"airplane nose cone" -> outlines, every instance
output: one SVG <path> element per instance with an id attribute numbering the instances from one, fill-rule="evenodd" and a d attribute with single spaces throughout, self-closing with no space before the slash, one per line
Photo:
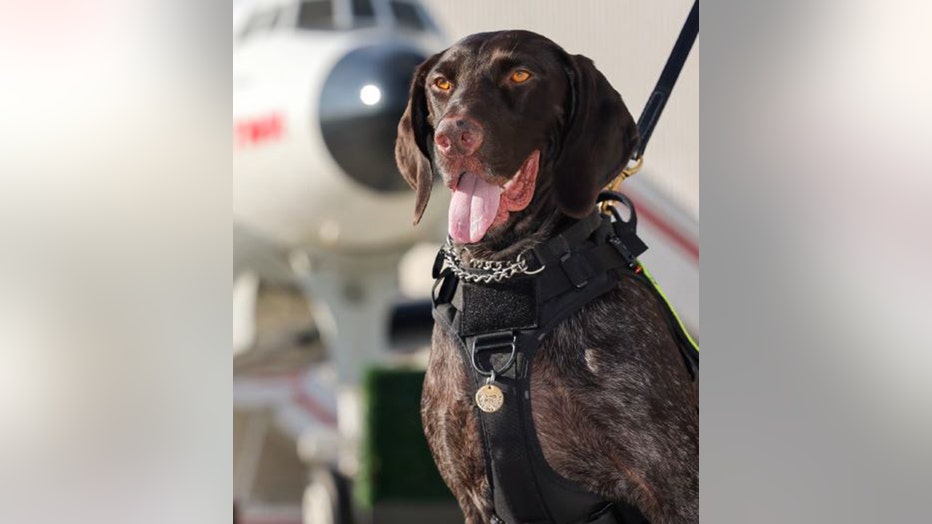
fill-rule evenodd
<path id="1" fill-rule="evenodd" d="M 408 191 L 409 187 L 397 171 L 394 155 L 394 148 L 397 126 L 406 106 L 410 81 L 417 66 L 426 59 L 424 53 L 403 44 L 381 44 L 354 49 L 342 57 L 332 69 L 324 84 L 321 94 L 319 108 L 320 125 L 324 141 L 334 160 L 347 175 L 372 190 L 381 192 Z"/>

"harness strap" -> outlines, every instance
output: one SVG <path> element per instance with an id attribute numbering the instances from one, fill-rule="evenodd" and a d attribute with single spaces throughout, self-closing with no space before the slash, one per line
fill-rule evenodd
<path id="1" fill-rule="evenodd" d="M 628 263 L 618 257 L 618 253 L 612 245 L 600 245 L 582 253 L 577 253 L 561 261 L 560 265 L 549 272 L 547 277 L 540 280 L 539 298 L 540 302 L 546 302 L 561 295 L 569 288 L 583 289 L 589 285 L 593 279 L 608 272 L 626 267 Z"/>
<path id="2" fill-rule="evenodd" d="M 495 379 L 495 384 L 501 389 L 507 400 L 499 411 L 492 413 L 483 413 L 481 417 L 491 460 L 491 471 L 495 486 L 515 486 L 521 489 L 496 489 L 493 493 L 493 499 L 497 514 L 508 522 L 546 523 L 553 522 L 535 475 L 529 440 L 525 438 L 530 432 L 527 423 L 530 413 L 530 402 L 526 379 L 528 363 L 536 349 L 535 340 L 519 333 L 520 342 L 516 342 L 521 349 L 517 354 L 515 364 Z M 476 373 L 474 377 L 477 390 L 485 381 Z M 474 337 L 471 342 L 477 343 Z M 519 515 L 521 520 L 515 520 Z"/>
<path id="3" fill-rule="evenodd" d="M 541 331 L 533 329 L 501 332 L 457 338 L 461 354 L 469 369 L 478 361 L 476 367 L 483 370 L 502 369 L 501 373 L 496 374 L 494 384 L 501 389 L 506 400 L 497 412 L 488 413 L 477 410 L 493 501 L 497 517 L 510 524 L 582 524 L 586 523 L 617 524 L 612 509 L 615 505 L 554 472 L 547 463 L 535 431 L 531 410 L 530 374 L 540 338 Z M 478 371 L 471 374 L 473 385 L 477 390 L 488 382 Z M 552 326 L 579 308 L 569 308 Z M 513 337 L 514 346 L 502 345 L 501 340 Z M 448 329 L 452 329 L 447 317 L 442 320 Z M 579 301 L 588 302 L 591 297 L 580 297 Z M 587 295 L 597 291 L 594 285 Z M 514 364 L 506 365 L 513 358 Z"/>

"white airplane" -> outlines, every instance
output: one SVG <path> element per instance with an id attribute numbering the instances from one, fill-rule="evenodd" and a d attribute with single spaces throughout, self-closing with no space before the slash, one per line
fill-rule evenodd
<path id="1" fill-rule="evenodd" d="M 388 319 L 398 295 L 398 263 L 404 253 L 420 240 L 443 241 L 445 228 L 444 205 L 435 205 L 417 228 L 411 227 L 415 196 L 397 172 L 394 157 L 395 128 L 406 106 L 411 75 L 417 65 L 447 42 L 422 5 L 414 0 L 259 0 L 234 3 L 234 147 L 233 180 L 234 253 L 234 355 L 248 351 L 256 341 L 255 312 L 259 281 L 266 280 L 295 282 L 307 297 L 336 378 L 330 386 L 313 372 L 271 388 L 246 381 L 234 385 L 234 405 L 276 408 L 279 425 L 293 429 L 304 459 L 332 472 L 332 477 L 313 481 L 305 492 L 304 523 L 343 522 L 340 508 L 346 495 L 333 486 L 359 469 L 356 451 L 362 430 L 359 385 L 361 370 L 367 365 L 388 360 Z M 294 405 L 311 404 L 325 415 L 309 425 Z"/>
<path id="2" fill-rule="evenodd" d="M 327 251 L 348 252 L 391 250 L 410 245 L 431 233 L 430 228 L 398 227 L 411 221 L 414 197 L 398 173 L 394 158 L 394 140 L 397 124 L 406 104 L 411 73 L 420 62 L 443 45 L 442 35 L 419 3 L 406 0 L 259 0 L 250 5 L 249 11 L 238 16 L 234 57 L 234 162 L 233 203 L 234 221 L 286 248 L 318 247 Z M 435 213 L 434 222 L 443 219 L 442 213 Z"/>

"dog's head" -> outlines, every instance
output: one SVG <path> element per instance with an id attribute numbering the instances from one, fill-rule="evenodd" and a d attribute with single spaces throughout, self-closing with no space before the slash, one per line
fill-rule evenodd
<path id="1" fill-rule="evenodd" d="M 399 122 L 395 158 L 402 175 L 417 192 L 415 218 L 417 224 L 427 204 L 435 172 L 453 192 L 449 213 L 449 232 L 455 241 L 466 244 L 488 239 L 507 229 L 529 206 L 532 200 L 543 202 L 551 212 L 555 206 L 570 217 L 582 217 L 592 211 L 598 190 L 622 170 L 638 142 L 637 127 L 621 98 L 588 57 L 569 54 L 549 39 L 528 31 L 503 31 L 471 35 L 428 59 L 415 71 L 408 106 Z"/>

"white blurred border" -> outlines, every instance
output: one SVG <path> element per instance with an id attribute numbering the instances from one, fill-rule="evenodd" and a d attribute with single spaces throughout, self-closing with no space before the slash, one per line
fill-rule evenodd
<path id="1" fill-rule="evenodd" d="M 231 241 L 230 218 L 230 6 L 175 1 L 0 1 L 0 251 L 0 474 L 0 522 L 230 522 L 232 485 L 230 323 Z"/>

